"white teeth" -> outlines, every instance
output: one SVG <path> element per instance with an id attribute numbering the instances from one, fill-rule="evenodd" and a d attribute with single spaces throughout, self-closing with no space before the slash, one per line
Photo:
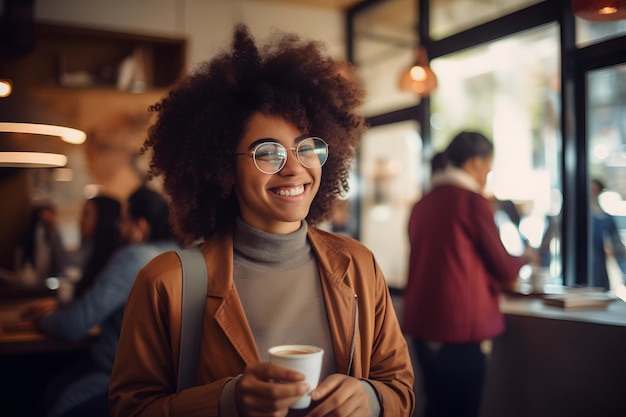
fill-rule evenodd
<path id="1" fill-rule="evenodd" d="M 304 193 L 304 186 L 298 186 L 288 189 L 281 189 L 275 192 L 277 193 L 277 194 L 281 196 L 296 196 Z"/>

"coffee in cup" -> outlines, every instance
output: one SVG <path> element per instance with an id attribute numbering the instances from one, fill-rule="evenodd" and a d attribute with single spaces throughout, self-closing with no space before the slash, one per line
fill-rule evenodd
<path id="1" fill-rule="evenodd" d="M 320 377 L 322 362 L 324 350 L 318 347 L 309 345 L 283 345 L 273 347 L 269 349 L 269 363 L 282 367 L 295 370 L 305 375 L 305 382 L 310 385 L 310 390 L 303 397 L 290 407 L 296 409 L 307 408 L 311 403 L 310 392 L 316 388 Z"/>

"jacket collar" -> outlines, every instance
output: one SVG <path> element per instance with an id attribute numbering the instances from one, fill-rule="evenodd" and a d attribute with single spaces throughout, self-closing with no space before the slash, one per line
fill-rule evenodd
<path id="1" fill-rule="evenodd" d="M 338 249 L 334 235 L 323 233 L 319 230 L 309 226 L 308 237 L 315 253 L 323 282 L 325 281 L 337 285 L 342 284 L 351 261 L 349 257 Z"/>
<path id="2" fill-rule="evenodd" d="M 349 257 L 338 249 L 333 237 L 309 226 L 307 235 L 317 258 L 329 319 L 331 335 L 335 352 L 337 371 L 348 373 L 351 366 L 351 346 L 349 341 L 357 337 L 354 328 L 356 324 L 355 300 L 349 284 L 343 282 L 351 261 Z M 247 323 L 246 318 L 233 282 L 233 241 L 231 235 L 210 238 L 200 246 L 205 257 L 208 275 L 207 295 L 211 298 L 215 297 L 221 299 L 219 308 L 214 312 L 214 317 L 246 365 L 260 361 L 253 334 Z M 353 315 L 347 318 L 341 312 L 354 311 Z M 336 290 L 329 290 L 332 286 Z"/>
<path id="3" fill-rule="evenodd" d="M 215 236 L 209 239 L 200 246 L 205 257 L 208 275 L 210 278 L 207 287 L 207 295 L 213 297 L 224 298 L 233 287 L 233 239 L 231 233 L 223 236 Z M 322 233 L 313 227 L 308 227 L 307 236 L 316 255 L 321 275 L 323 281 L 337 285 L 341 283 L 346 274 L 350 261 L 348 257 L 337 249 L 330 235 Z"/>
<path id="4" fill-rule="evenodd" d="M 481 186 L 474 178 L 461 169 L 454 167 L 447 167 L 444 171 L 434 174 L 431 181 L 432 189 L 445 185 L 452 185 L 477 193 L 481 194 Z"/>

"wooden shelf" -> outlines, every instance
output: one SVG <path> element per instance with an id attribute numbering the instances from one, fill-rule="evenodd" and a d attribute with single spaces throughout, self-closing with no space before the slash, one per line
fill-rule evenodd
<path id="1" fill-rule="evenodd" d="M 34 26 L 34 39 L 33 50 L 26 55 L 7 59 L 1 68 L 4 76 L 13 79 L 15 85 L 21 84 L 33 87 L 44 86 L 78 86 L 88 88 L 99 87 L 117 88 L 120 67 L 124 60 L 140 52 L 145 69 L 144 74 L 148 89 L 160 89 L 170 86 L 184 73 L 185 67 L 186 40 L 181 38 L 172 38 L 130 33 L 126 33 L 79 27 L 62 26 L 37 22 Z"/>

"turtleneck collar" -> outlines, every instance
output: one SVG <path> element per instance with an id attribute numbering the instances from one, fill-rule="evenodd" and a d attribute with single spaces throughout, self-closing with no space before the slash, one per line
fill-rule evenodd
<path id="1" fill-rule="evenodd" d="M 301 265 L 310 260 L 311 256 L 311 248 L 307 238 L 307 232 L 308 226 L 304 219 L 300 228 L 295 232 L 288 234 L 273 234 L 256 229 L 244 222 L 241 218 L 237 217 L 233 237 L 233 243 L 235 256 L 239 256 L 245 260 L 266 265 L 281 268 L 292 268 Z"/>

